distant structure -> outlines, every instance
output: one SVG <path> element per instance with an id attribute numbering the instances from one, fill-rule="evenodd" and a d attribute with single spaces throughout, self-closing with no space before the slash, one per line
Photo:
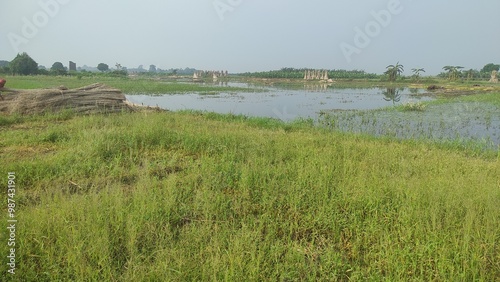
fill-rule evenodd
<path id="1" fill-rule="evenodd" d="M 226 70 L 224 71 L 195 71 L 193 75 L 193 81 L 201 81 L 204 79 L 208 79 L 211 77 L 213 81 L 217 81 L 220 78 L 227 78 L 228 76 L 228 71 Z"/>
<path id="2" fill-rule="evenodd" d="M 333 80 L 331 79 L 329 79 L 328 72 L 327 70 L 305 70 L 304 75 L 304 80 L 318 80 L 321 82 L 333 82 Z"/>
<path id="3" fill-rule="evenodd" d="M 77 70 L 76 63 L 75 63 L 71 61 L 69 61 L 69 71 L 75 71 Z"/>
<path id="4" fill-rule="evenodd" d="M 491 76 L 491 78 L 489 82 L 496 83 L 500 82 L 499 81 L 497 76 L 498 72 L 495 70 L 493 70 Z"/>

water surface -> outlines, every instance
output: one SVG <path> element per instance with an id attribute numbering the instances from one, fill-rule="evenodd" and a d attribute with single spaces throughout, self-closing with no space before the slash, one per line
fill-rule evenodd
<path id="1" fill-rule="evenodd" d="M 289 121 L 299 118 L 310 118 L 317 119 L 322 111 L 335 109 L 344 110 L 365 110 L 381 108 L 411 100 L 429 100 L 429 96 L 421 96 L 423 90 L 403 88 L 396 89 L 376 88 L 354 88 L 342 89 L 320 84 L 316 85 L 306 85 L 301 89 L 282 89 L 275 87 L 261 87 L 266 92 L 240 92 L 232 93 L 221 87 L 221 93 L 213 94 L 201 94 L 195 93 L 155 95 L 128 95 L 127 99 L 134 103 L 158 107 L 174 111 L 181 110 L 197 110 L 224 113 L 242 114 L 249 116 L 271 117 Z M 229 86 L 250 87 L 249 85 L 240 83 L 230 83 Z"/>
<path id="2" fill-rule="evenodd" d="M 454 102 L 428 106 L 424 112 L 405 112 L 393 110 L 376 110 L 412 101 L 428 101 L 434 99 L 425 90 L 404 88 L 337 88 L 333 85 L 318 85 L 305 85 L 300 89 L 293 89 L 274 87 L 262 87 L 256 92 L 230 92 L 230 88 L 221 87 L 221 92 L 214 94 L 201 94 L 197 93 L 154 95 L 127 95 L 127 99 L 134 103 L 158 107 L 174 111 L 181 110 L 196 110 L 223 113 L 242 114 L 248 116 L 267 117 L 290 121 L 300 118 L 310 118 L 337 130 L 409 139 L 458 140 L 466 142 L 472 141 L 481 143 L 483 147 L 497 149 L 500 145 L 500 108 L 484 103 L 472 103 Z M 229 83 L 224 86 L 246 87 L 252 90 L 255 86 L 243 83 Z"/>

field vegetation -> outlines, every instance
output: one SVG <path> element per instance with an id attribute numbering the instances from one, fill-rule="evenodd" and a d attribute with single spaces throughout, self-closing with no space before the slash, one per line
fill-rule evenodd
<path id="1" fill-rule="evenodd" d="M 1 116 L 0 166 L 3 174 L 16 172 L 18 229 L 16 281 L 264 281 L 330 281 L 365 280 L 416 281 L 495 281 L 500 275 L 500 180 L 500 155 L 485 157 L 471 156 L 462 150 L 413 141 L 399 141 L 327 131 L 313 127 L 308 120 L 285 123 L 270 119 L 194 112 L 143 112 L 106 115 L 78 116 L 68 112 L 38 116 Z M 7 244 L 1 244 L 0 251 L 7 254 Z M 0 272 L 6 273 L 7 264 L 1 263 Z M 1 232 L 0 241 L 6 242 L 6 232 Z"/>
<path id="2" fill-rule="evenodd" d="M 6 87 L 17 89 L 26 89 L 49 88 L 57 87 L 63 85 L 69 88 L 76 88 L 81 87 L 98 82 L 120 89 L 126 94 L 158 94 L 181 93 L 197 93 L 218 92 L 222 91 L 227 92 L 252 92 L 260 90 L 242 87 L 221 86 L 200 84 L 187 83 L 148 77 L 147 76 L 134 78 L 130 78 L 126 76 L 118 77 L 96 74 L 81 77 L 75 76 L 47 76 L 43 75 L 31 76 L 3 76 L 7 81 Z"/>
<path id="3" fill-rule="evenodd" d="M 16 214 L 18 221 L 16 240 L 16 276 L 6 276 L 7 263 L 0 264 L 3 281 L 244 281 L 496 281 L 500 275 L 500 151 L 471 151 L 468 147 L 412 139 L 403 140 L 342 132 L 315 125 L 312 120 L 298 120 L 288 123 L 272 119 L 189 111 L 181 112 L 144 111 L 82 116 L 69 111 L 33 116 L 9 115 L 0 117 L 0 171 L 6 184 L 7 172 L 16 172 Z M 47 76 L 25 77 L 7 77 L 9 88 L 54 87 L 63 84 L 70 88 L 100 82 L 122 89 L 126 93 L 161 93 L 217 91 L 218 87 L 166 82 L 144 78 L 89 78 Z M 485 94 L 459 97 L 460 101 L 500 105 L 497 90 Z M 434 103 L 449 103 L 448 98 L 429 103 L 399 107 L 394 110 L 419 111 Z M 447 82 L 446 87 L 475 88 L 469 83 Z M 0 243 L 0 252 L 8 255 L 10 246 Z M 0 231 L 0 241 L 7 242 L 9 233 Z M 7 213 L 1 216 L 2 222 L 7 222 Z"/>

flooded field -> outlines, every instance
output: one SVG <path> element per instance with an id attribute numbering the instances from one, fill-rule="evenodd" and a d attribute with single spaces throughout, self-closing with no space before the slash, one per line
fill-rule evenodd
<path id="1" fill-rule="evenodd" d="M 408 139 L 453 140 L 463 142 L 471 141 L 480 143 L 482 147 L 497 149 L 500 143 L 500 109 L 488 103 L 470 102 L 453 102 L 429 105 L 422 111 L 405 111 L 397 110 L 393 107 L 409 102 L 422 102 L 434 100 L 433 96 L 422 89 L 400 88 L 337 88 L 325 85 L 304 85 L 303 88 L 258 87 L 258 92 L 227 92 L 203 94 L 192 93 L 184 94 L 148 95 L 128 95 L 127 97 L 131 102 L 175 111 L 182 110 L 196 110 L 223 113 L 241 114 L 249 116 L 269 117 L 289 121 L 300 119 L 310 119 L 337 130 Z M 255 88 L 255 86 L 241 83 L 229 83 L 229 86 Z"/>
<path id="2" fill-rule="evenodd" d="M 286 121 L 290 121 L 299 118 L 308 118 L 317 119 L 322 111 L 335 109 L 342 110 L 364 110 L 377 109 L 412 100 L 430 100 L 430 97 L 422 96 L 423 90 L 404 88 L 397 89 L 375 88 L 353 88 L 341 89 L 325 85 L 306 85 L 300 89 L 287 89 L 275 87 L 259 87 L 257 92 L 244 93 L 240 92 L 233 93 L 225 92 L 210 94 L 201 94 L 193 93 L 183 94 L 147 95 L 128 95 L 127 99 L 134 103 L 158 107 L 174 111 L 181 110 L 197 110 L 223 113 L 244 114 L 242 115 L 276 118 Z M 229 86 L 257 88 L 256 87 L 241 83 L 230 83 Z"/>
<path id="3" fill-rule="evenodd" d="M 411 111 L 384 110 L 364 111 L 333 111 L 324 113 L 320 121 L 324 125 L 337 130 L 381 136 L 388 136 L 406 139 L 429 139 L 441 141 L 454 141 L 462 144 L 473 143 L 481 148 L 492 149 L 498 149 L 500 145 L 500 108 L 494 106 L 487 103 L 473 102 L 451 102 L 442 104 L 430 105 L 423 112 Z"/>

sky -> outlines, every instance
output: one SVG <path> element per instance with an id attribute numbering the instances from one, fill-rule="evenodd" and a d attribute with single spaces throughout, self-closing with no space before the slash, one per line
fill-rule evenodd
<path id="1" fill-rule="evenodd" d="M 67 67 L 70 60 L 81 66 L 86 65 L 95 67 L 101 62 L 113 67 L 118 63 L 129 68 L 135 68 L 142 64 L 147 70 L 151 64 L 163 69 L 191 67 L 202 70 L 227 70 L 232 73 L 272 70 L 287 67 L 301 68 L 363 70 L 374 73 L 383 73 L 387 65 L 399 63 L 405 67 L 405 74 L 410 74 L 412 68 L 424 68 L 429 76 L 438 74 L 445 65 L 462 66 L 468 69 L 480 69 L 487 63 L 500 64 L 500 0 L 440 0 L 250 0 L 85 0 L 2 0 L 0 11 L 0 60 L 12 60 L 18 52 L 26 52 L 41 65 L 50 68 L 54 62 L 61 62 Z"/>

